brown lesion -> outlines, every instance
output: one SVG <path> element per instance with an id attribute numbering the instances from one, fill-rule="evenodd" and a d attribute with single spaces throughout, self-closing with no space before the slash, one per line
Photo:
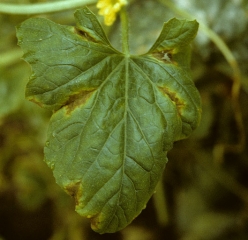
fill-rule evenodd
<path id="1" fill-rule="evenodd" d="M 173 54 L 171 50 L 169 50 L 171 51 L 165 50 L 163 51 L 158 52 L 154 52 L 153 51 L 152 56 L 160 61 L 164 61 L 163 62 L 168 64 L 169 63 L 175 64 L 174 60 L 173 59 Z"/>
<path id="2" fill-rule="evenodd" d="M 88 90 L 83 90 L 75 94 L 70 96 L 66 103 L 65 102 L 66 114 L 68 114 L 69 115 L 75 108 L 86 104 L 88 100 L 89 100 L 96 90 L 97 89 L 86 89 Z"/>
<path id="3" fill-rule="evenodd" d="M 75 33 L 81 37 L 84 39 L 82 40 L 93 42 L 97 42 L 96 39 L 95 39 L 89 35 L 89 34 L 82 30 L 76 27 L 74 27 L 74 33 Z"/>
<path id="4" fill-rule="evenodd" d="M 174 102 L 178 110 L 179 114 L 181 113 L 181 109 L 185 106 L 185 104 L 178 96 L 176 92 L 173 92 L 168 89 L 169 88 L 163 87 L 159 87 L 159 89 L 162 93 L 168 95 L 172 102 Z"/>
<path id="5" fill-rule="evenodd" d="M 99 230 L 99 226 L 101 223 L 100 217 L 100 213 L 99 213 L 95 215 L 90 217 L 91 224 L 91 228 L 95 231 L 98 231 Z"/>
<path id="6" fill-rule="evenodd" d="M 81 192 L 80 189 L 80 181 L 79 181 L 75 183 L 70 183 L 70 184 L 64 187 L 66 193 L 73 197 L 75 201 L 75 204 L 78 205 L 79 203 L 79 199 L 77 199 L 81 196 L 79 196 Z"/>
<path id="7" fill-rule="evenodd" d="M 36 104 L 42 108 L 45 106 L 38 100 L 34 97 L 26 97 L 27 99 L 28 100 Z"/>

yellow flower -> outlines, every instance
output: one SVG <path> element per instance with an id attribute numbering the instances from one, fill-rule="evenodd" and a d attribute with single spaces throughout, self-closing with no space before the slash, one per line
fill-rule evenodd
<path id="1" fill-rule="evenodd" d="M 116 19 L 116 14 L 119 10 L 120 12 L 121 7 L 127 4 L 127 0 L 99 0 L 97 4 L 97 8 L 99 8 L 99 15 L 105 16 L 104 17 L 104 23 L 109 26 L 113 24 Z"/>

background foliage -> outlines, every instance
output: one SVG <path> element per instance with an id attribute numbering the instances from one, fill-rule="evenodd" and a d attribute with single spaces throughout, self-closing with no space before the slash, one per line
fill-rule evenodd
<path id="1" fill-rule="evenodd" d="M 142 213 L 132 224 L 119 233 L 100 235 L 91 230 L 87 219 L 81 218 L 74 210 L 73 200 L 56 185 L 50 170 L 43 161 L 43 150 L 50 113 L 27 101 L 24 97 L 25 85 L 30 74 L 30 67 L 20 59 L 22 52 L 16 44 L 15 26 L 31 16 L 0 14 L 0 165 L 0 239 L 10 240 L 15 239 L 68 240 L 89 239 L 158 240 L 162 239 L 179 240 L 244 240 L 248 238 L 248 150 L 242 139 L 248 135 L 248 67 L 248 43 L 247 20 L 248 0 L 173 0 L 174 6 L 205 24 L 223 39 L 237 60 L 241 73 L 241 84 L 238 105 L 233 96 L 233 76 L 232 69 L 216 46 L 203 31 L 199 31 L 193 47 L 192 60 L 192 72 L 194 80 L 202 96 L 203 106 L 202 123 L 196 132 L 188 139 L 176 143 L 168 156 L 169 160 L 164 174 L 162 187 L 158 185 L 158 191 Z M 170 1 L 146 0 L 132 1 L 129 7 L 131 35 L 131 51 L 137 54 L 144 53 L 152 44 L 161 30 L 162 23 L 172 17 L 183 17 L 179 11 L 174 11 L 164 4 Z M 74 25 L 73 10 L 41 16 L 62 24 Z M 120 49 L 119 21 L 110 28 L 106 29 L 113 45 Z M 19 0 L 14 3 L 33 3 L 38 1 Z M 93 5 L 91 10 L 98 12 Z M 237 117 L 242 113 L 242 119 Z"/>

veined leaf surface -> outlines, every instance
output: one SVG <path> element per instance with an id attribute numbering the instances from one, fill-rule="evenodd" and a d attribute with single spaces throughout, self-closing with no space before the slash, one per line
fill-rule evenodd
<path id="1" fill-rule="evenodd" d="M 24 58 L 32 67 L 32 75 L 26 89 L 27 98 L 45 108 L 54 110 L 50 122 L 45 150 L 45 161 L 52 169 L 57 183 L 68 193 L 75 198 L 76 210 L 80 215 L 91 218 L 92 228 L 99 233 L 114 232 L 123 228 L 131 222 L 142 210 L 153 193 L 167 161 L 166 154 L 171 148 L 174 141 L 185 138 L 197 127 L 200 118 L 201 106 L 199 94 L 192 81 L 189 72 L 189 45 L 195 36 L 198 28 L 198 22 L 173 19 L 164 24 L 163 30 L 155 43 L 147 53 L 141 56 L 132 56 L 118 52 L 110 44 L 94 14 L 86 8 L 75 12 L 76 27 L 63 26 L 42 18 L 34 18 L 27 20 L 18 27 L 17 32 L 19 43 L 24 52 Z"/>

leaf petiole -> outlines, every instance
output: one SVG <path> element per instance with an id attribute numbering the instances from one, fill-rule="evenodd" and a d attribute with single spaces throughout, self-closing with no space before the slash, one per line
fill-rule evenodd
<path id="1" fill-rule="evenodd" d="M 129 24 L 128 20 L 127 11 L 125 6 L 123 6 L 120 12 L 121 24 L 122 41 L 122 49 L 123 53 L 127 56 L 129 56 Z"/>

